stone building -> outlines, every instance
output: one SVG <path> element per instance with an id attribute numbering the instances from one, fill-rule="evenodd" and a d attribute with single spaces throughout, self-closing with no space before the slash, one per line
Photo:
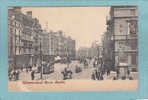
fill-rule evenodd
<path id="1" fill-rule="evenodd" d="M 9 8 L 8 11 L 8 61 L 9 65 L 14 67 L 16 58 L 16 54 L 17 56 L 20 52 L 19 51 L 19 44 L 18 42 L 20 38 L 18 37 L 22 34 L 22 30 L 21 19 L 17 19 L 20 18 L 15 16 L 19 13 L 20 13 L 20 9 L 19 7 L 14 9 L 13 8 Z"/>
<path id="2" fill-rule="evenodd" d="M 75 47 L 76 43 L 75 45 L 75 40 L 71 39 L 71 37 L 66 37 L 62 31 L 58 31 L 56 32 L 50 31 L 49 34 L 49 54 L 50 56 L 54 56 L 67 57 L 65 56 L 75 57 Z"/>
<path id="3" fill-rule="evenodd" d="M 77 50 L 77 54 L 76 54 L 78 59 L 85 58 L 91 58 L 100 57 L 100 56 L 102 49 L 101 51 L 101 46 L 98 42 L 97 44 L 97 41 L 94 41 L 91 45 L 91 47 L 81 47 Z"/>
<path id="4" fill-rule="evenodd" d="M 21 7 L 10 7 L 12 8 L 8 8 L 8 59 L 11 60 L 13 59 L 13 65 L 16 67 L 20 67 L 27 66 L 33 64 L 34 60 L 34 55 L 38 55 L 39 49 L 39 44 L 36 44 L 39 39 L 37 36 L 42 32 L 37 30 L 41 30 L 41 27 L 38 20 L 36 18 L 32 18 L 32 13 L 33 12 L 29 11 L 25 14 L 21 12 Z"/>
<path id="5" fill-rule="evenodd" d="M 138 19 L 137 7 L 135 6 L 112 6 L 110 10 L 110 16 L 109 25 L 111 29 L 110 31 L 112 35 L 111 39 L 113 40 L 114 46 L 113 44 L 114 50 L 113 48 L 114 56 L 114 66 L 117 67 L 128 67 L 134 70 L 137 70 L 138 62 L 138 29 L 137 25 Z"/>
<path id="6" fill-rule="evenodd" d="M 40 47 L 42 54 L 41 54 L 43 57 L 43 61 L 48 61 L 49 55 L 49 32 L 48 32 L 45 30 L 43 30 L 41 34 L 40 32 L 41 43 L 40 46 L 42 47 Z"/>
<path id="7" fill-rule="evenodd" d="M 30 65 L 39 64 L 41 63 L 41 60 L 48 60 L 48 58 L 53 57 L 51 58 L 58 56 L 65 57 L 68 55 L 72 57 L 76 56 L 75 55 L 75 40 L 71 39 L 71 37 L 68 38 L 64 35 L 62 31 L 53 32 L 53 31 L 48 32 L 42 29 L 41 24 L 40 24 L 38 19 L 32 17 L 32 11 L 27 11 L 26 13 L 22 13 L 21 8 L 22 7 L 9 7 L 8 10 L 8 61 L 9 65 L 17 68 L 18 67 L 25 67 Z"/>
<path id="8" fill-rule="evenodd" d="M 75 51 L 76 53 L 75 48 L 75 39 L 74 41 L 71 37 L 67 37 L 67 45 L 66 43 L 67 47 L 67 51 L 68 55 L 69 56 L 73 58 L 75 57 Z"/>

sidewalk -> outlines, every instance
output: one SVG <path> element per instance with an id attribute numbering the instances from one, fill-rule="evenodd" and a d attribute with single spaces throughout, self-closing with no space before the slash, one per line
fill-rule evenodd
<path id="1" fill-rule="evenodd" d="M 112 71 L 111 72 L 109 76 L 108 77 L 106 73 L 104 76 L 104 80 L 106 80 L 110 79 L 111 81 L 115 76 L 116 78 L 116 72 Z M 138 80 L 138 72 L 131 72 L 129 76 L 133 78 L 133 80 Z M 120 80 L 121 80 L 121 79 L 120 78 Z"/>

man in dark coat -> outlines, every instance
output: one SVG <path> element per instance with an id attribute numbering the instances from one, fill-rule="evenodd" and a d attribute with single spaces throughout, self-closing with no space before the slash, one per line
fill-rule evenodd
<path id="1" fill-rule="evenodd" d="M 31 79 L 34 80 L 35 76 L 34 77 L 35 72 L 34 69 L 31 73 Z"/>

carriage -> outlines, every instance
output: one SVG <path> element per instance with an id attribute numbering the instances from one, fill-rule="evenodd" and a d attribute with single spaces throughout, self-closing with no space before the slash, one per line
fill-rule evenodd
<path id="1" fill-rule="evenodd" d="M 72 71 L 71 70 L 67 70 L 67 68 L 65 68 L 64 71 L 60 72 L 63 74 L 63 80 L 70 79 L 72 79 Z"/>

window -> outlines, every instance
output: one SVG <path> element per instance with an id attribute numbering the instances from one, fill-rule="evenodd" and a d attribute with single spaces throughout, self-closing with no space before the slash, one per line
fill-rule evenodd
<path id="1" fill-rule="evenodd" d="M 129 43 L 130 45 L 132 50 L 137 50 L 138 48 L 138 41 L 136 40 L 130 40 Z"/>
<path id="2" fill-rule="evenodd" d="M 21 54 L 21 48 L 19 48 L 19 54 Z"/>
<path id="3" fill-rule="evenodd" d="M 16 55 L 19 55 L 20 51 L 19 53 L 19 47 L 16 47 Z"/>
<path id="4" fill-rule="evenodd" d="M 120 28 L 120 33 L 122 33 L 122 30 Z"/>
<path id="5" fill-rule="evenodd" d="M 24 47 L 24 52 L 25 54 L 26 50 Z"/>
<path id="6" fill-rule="evenodd" d="M 136 65 L 137 63 L 137 58 L 136 54 L 131 54 L 131 64 Z"/>
<path id="7" fill-rule="evenodd" d="M 123 27 L 121 23 L 120 26 L 121 29 Z"/>
<path id="8" fill-rule="evenodd" d="M 130 12 L 131 15 L 135 16 L 136 14 L 136 10 L 135 9 L 131 9 Z"/>

